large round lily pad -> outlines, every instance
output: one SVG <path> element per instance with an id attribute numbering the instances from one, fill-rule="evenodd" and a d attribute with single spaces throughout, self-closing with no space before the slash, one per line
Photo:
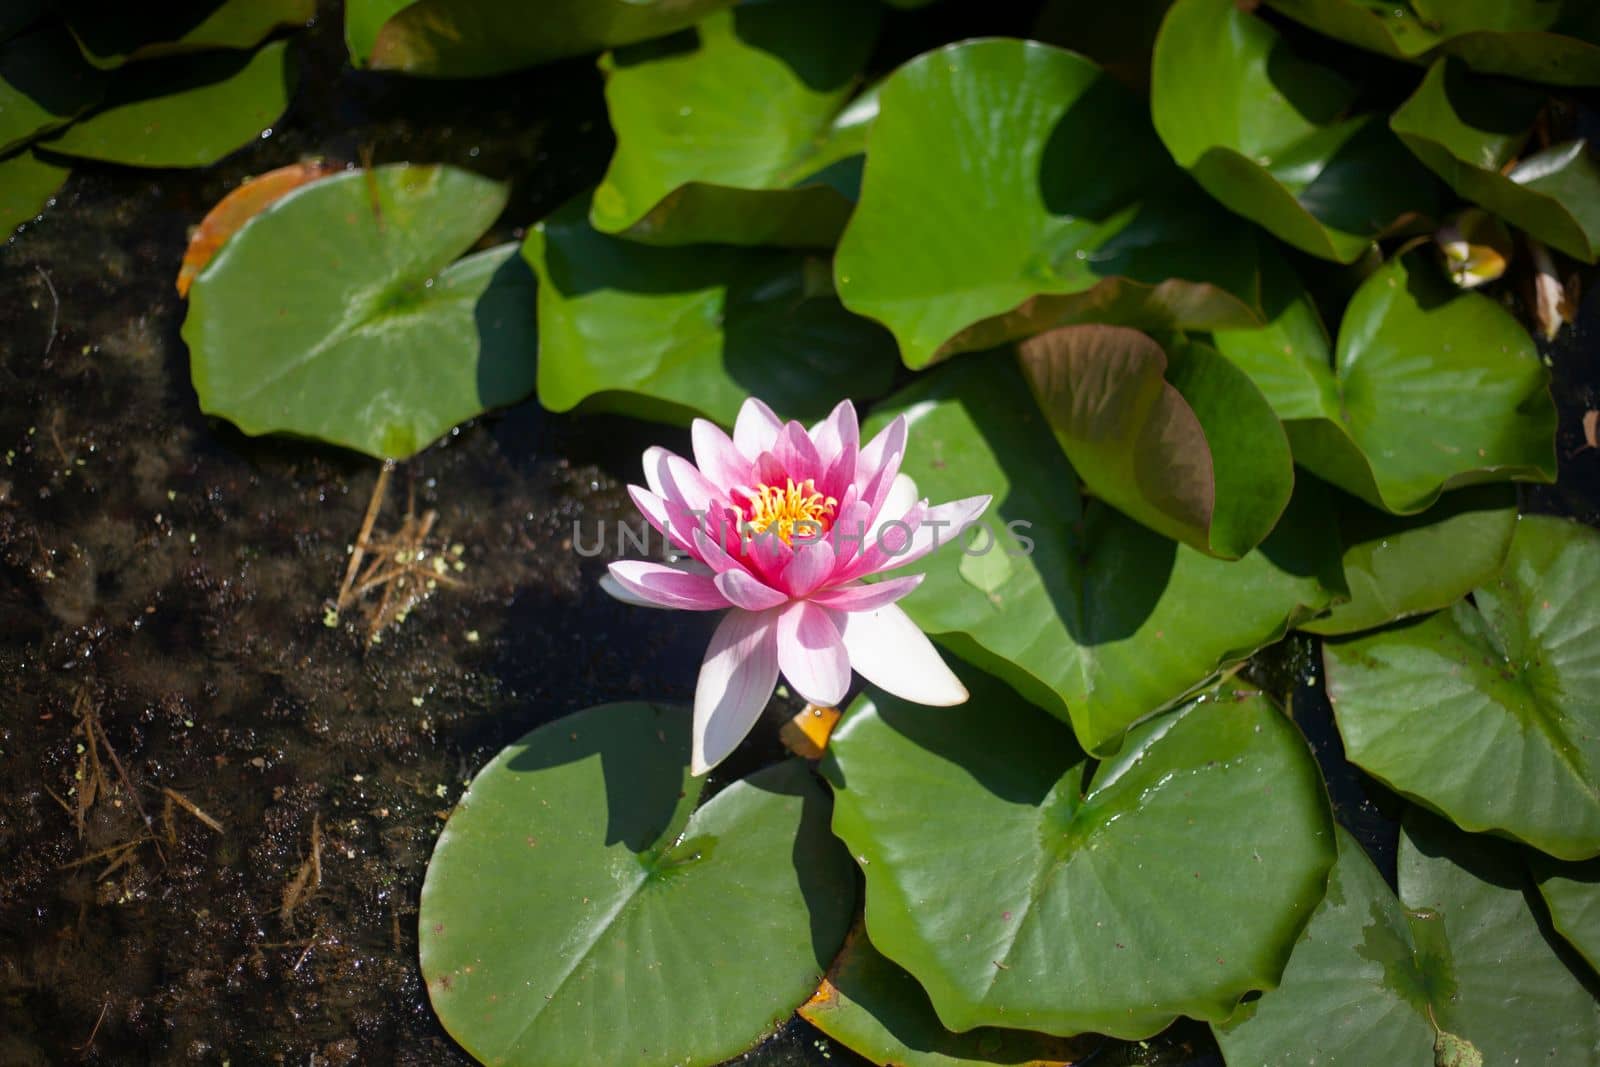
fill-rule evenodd
<path id="1" fill-rule="evenodd" d="M 300 187 L 255 216 L 226 243 L 193 282 L 183 335 L 191 350 L 191 372 L 203 411 L 229 419 L 247 433 L 281 432 L 328 441 L 381 457 L 407 458 L 459 423 L 489 408 L 518 401 L 532 389 L 536 348 L 533 279 L 511 243 L 457 260 L 498 216 L 506 200 L 503 185 L 451 167 L 396 165 L 345 173 Z"/>
<path id="2" fill-rule="evenodd" d="M 1273 8 L 1325 34 L 1390 57 L 1424 61 L 1439 55 L 1458 56 L 1475 70 L 1557 85 L 1600 85 L 1600 23 L 1590 0 L 1410 0 L 1409 4 L 1356 0 L 1267 0 Z"/>
<path id="3" fill-rule="evenodd" d="M 1449 606 L 1500 572 L 1517 526 L 1516 494 L 1513 485 L 1478 486 L 1448 493 L 1427 511 L 1411 516 L 1394 516 L 1342 494 L 1337 505 L 1340 537 L 1344 545 L 1343 567 L 1351 598 L 1334 604 L 1327 614 L 1300 624 L 1299 629 L 1325 635 L 1349 634 Z"/>
<path id="4" fill-rule="evenodd" d="M 1228 1062 L 1256 1067 L 1300 1067 L 1312 1063 L 1331 1067 L 1464 1067 L 1468 1064 L 1557 1063 L 1588 1067 L 1600 1062 L 1600 1018 L 1582 980 L 1561 960 L 1528 905 L 1527 880 L 1510 848 L 1410 815 L 1400 845 L 1399 901 L 1352 837 L 1339 831 L 1339 856 L 1324 899 L 1298 943 L 1280 984 L 1214 1030 Z"/>
<path id="5" fill-rule="evenodd" d="M 1408 514 L 1426 510 L 1446 489 L 1490 481 L 1555 479 L 1555 408 L 1548 391 L 1548 374 L 1529 335 L 1509 312 L 1485 295 L 1457 291 L 1435 264 L 1417 254 L 1393 259 L 1365 280 L 1347 307 L 1334 352 L 1309 295 L 1298 288 L 1287 268 L 1275 273 L 1274 320 L 1262 330 L 1220 332 L 1214 336 L 1219 349 L 1252 377 L 1285 423 L 1296 461 L 1321 477 L 1389 512 Z"/>
<path id="6" fill-rule="evenodd" d="M 1279 420 L 1250 378 L 1211 348 L 1197 343 L 1174 343 L 1172 358 L 1150 337 L 1122 326 L 1065 326 L 1020 344 L 1021 365 L 1041 408 L 1068 457 L 1093 494 L 1151 528 L 1211 555 L 1237 560 L 1267 537 L 1289 500 L 1295 478 L 1289 444 Z"/>
<path id="7" fill-rule="evenodd" d="M 834 269 L 842 301 L 853 310 L 883 322 L 896 335 L 904 361 L 916 369 L 947 353 L 983 348 L 1069 322 L 1111 322 L 1149 328 L 1249 325 L 1258 320 L 1255 236 L 1194 191 L 1167 159 L 1138 98 L 1082 56 L 1035 42 L 977 39 L 928 52 L 899 68 L 881 87 L 858 207 L 841 239 Z"/>
<path id="8" fill-rule="evenodd" d="M 1600 533 L 1568 521 L 1531 516 L 1521 519 L 1501 576 L 1475 590 L 1473 599 L 1410 625 L 1325 645 L 1328 691 L 1350 759 L 1396 790 L 1444 814 L 1466 830 L 1499 832 L 1566 860 L 1600 855 L 1600 635 Z"/>
<path id="9" fill-rule="evenodd" d="M 1231 563 L 1165 538 L 1100 502 L 1079 503 L 1075 475 L 1008 354 L 966 356 L 922 378 L 874 409 L 864 432 L 872 432 L 901 412 L 911 420 L 911 441 L 903 468 L 931 500 L 992 493 L 996 502 L 958 547 L 924 560 L 925 582 L 900 603 L 920 626 L 957 654 L 999 675 L 1038 705 L 1071 722 L 1081 744 L 1095 753 L 1113 750 L 1128 726 L 1181 698 L 1221 666 L 1243 658 L 1326 606 L 1343 588 L 1337 537 L 1318 495 L 1294 501 L 1266 543 Z"/>
<path id="10" fill-rule="evenodd" d="M 856 701 L 833 736 L 823 771 L 835 785 L 834 828 L 857 858 L 866 880 L 865 923 L 875 946 L 918 978 L 949 1029 L 998 1024 L 1066 1035 L 1088 1031 L 1126 1038 L 1147 1038 L 1181 1014 L 1217 1022 L 1229 1016 L 1243 993 L 1275 985 L 1294 939 L 1321 897 L 1335 853 L 1332 822 L 1316 765 L 1296 727 L 1258 693 L 1216 692 L 1133 731 L 1118 754 L 1101 764 L 1082 755 L 1065 729 L 990 679 L 972 676 L 970 702 L 953 708 L 923 708 L 872 695 Z"/>
<path id="11" fill-rule="evenodd" d="M 1391 126 L 1420 159 L 1460 194 L 1563 252 L 1592 264 L 1600 253 L 1600 169 L 1587 143 L 1580 139 L 1524 153 L 1546 97 L 1518 83 L 1469 75 L 1455 61 L 1439 60 L 1412 97 L 1391 117 Z"/>
<path id="12" fill-rule="evenodd" d="M 105 104 L 42 145 L 53 153 L 142 167 L 193 167 L 210 165 L 256 138 L 282 115 L 293 92 L 296 74 L 284 41 L 269 43 L 254 53 L 218 52 L 135 63 L 118 70 L 111 80 Z"/>
<path id="13" fill-rule="evenodd" d="M 634 703 L 594 707 L 540 728 L 508 747 L 473 780 L 439 837 L 422 891 L 419 920 L 421 964 L 435 1012 L 454 1037 L 485 1064 L 513 1066 L 713 1065 L 740 1053 L 782 1022 L 812 991 L 845 935 L 856 900 L 849 858 L 828 830 L 828 796 L 800 760 L 779 764 L 731 785 L 696 810 L 704 780 L 688 775 L 691 717 L 687 709 Z"/>
<path id="14" fill-rule="evenodd" d="M 1576 863 L 1558 863 L 1542 855 L 1534 855 L 1532 859 L 1532 872 L 1549 911 L 1552 925 L 1557 932 L 1580 953 L 1590 967 L 1600 970 L 1600 859 Z"/>
<path id="15" fill-rule="evenodd" d="M 558 0 L 541 4 L 535 18 L 522 0 L 419 0 L 409 4 L 394 0 L 350 0 L 346 13 L 346 36 L 354 65 L 438 77 L 480 77 L 650 39 L 684 29 L 708 13 L 731 5 L 735 0 Z"/>
<path id="16" fill-rule="evenodd" d="M 1063 1038 L 1026 1031 L 984 1026 L 958 1034 L 944 1028 L 917 979 L 879 953 L 859 923 L 851 932 L 816 994 L 799 1009 L 799 1014 L 831 1038 L 874 1063 L 896 1067 L 960 1067 L 964 1065 L 1016 1064 L 1025 1067 L 1068 1067 L 1085 1061 L 1100 1045 L 1096 1037 Z"/>
<path id="17" fill-rule="evenodd" d="M 1435 210 L 1434 183 L 1375 114 L 1348 114 L 1357 88 L 1332 70 L 1298 58 L 1273 28 L 1231 0 L 1177 0 L 1165 17 L 1153 60 L 1151 106 L 1156 128 L 1174 158 L 1222 203 L 1311 255 L 1347 263 L 1361 257 L 1373 239 L 1407 214 Z"/>
<path id="18" fill-rule="evenodd" d="M 611 53 L 603 60 L 609 116 L 619 144 L 605 177 L 594 193 L 590 217 L 596 229 L 655 244 L 731 243 L 832 247 L 853 209 L 866 130 L 876 109 L 874 96 L 852 101 L 883 15 L 880 7 L 855 0 L 773 0 L 712 14 L 698 25 L 693 49 L 647 45 Z"/>
<path id="19" fill-rule="evenodd" d="M 893 341 L 878 325 L 847 312 L 832 293 L 826 262 L 800 252 L 726 246 L 650 247 L 594 230 L 586 198 L 568 203 L 530 231 L 523 252 L 539 276 L 539 398 L 544 407 L 561 412 L 578 406 L 686 423 L 695 413 L 731 425 L 744 399 L 755 394 L 787 416 L 820 419 L 844 396 L 866 399 L 887 390 L 894 371 Z"/>

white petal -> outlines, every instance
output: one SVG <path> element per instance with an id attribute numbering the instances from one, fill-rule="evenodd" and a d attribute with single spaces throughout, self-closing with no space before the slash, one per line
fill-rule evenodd
<path id="1" fill-rule="evenodd" d="M 968 698 L 968 691 L 944 662 L 927 637 L 898 606 L 890 604 L 872 611 L 843 614 L 840 623 L 841 636 L 852 667 L 871 683 L 903 699 L 931 706 L 949 706 L 962 703 Z"/>
<path id="2" fill-rule="evenodd" d="M 733 609 L 724 618 L 712 636 L 698 679 L 694 707 L 691 771 L 697 775 L 705 774 L 729 755 L 752 729 L 772 694 L 778 677 L 775 612 L 754 613 Z"/>
<path id="3" fill-rule="evenodd" d="M 752 462 L 763 452 L 771 450 L 783 425 L 771 408 L 757 398 L 750 397 L 743 404 L 736 418 L 733 436 L 734 445 L 745 458 Z"/>
<path id="4" fill-rule="evenodd" d="M 908 475 L 902 473 L 895 477 L 874 521 L 871 533 L 871 539 L 874 544 L 882 531 L 883 525 L 888 522 L 902 520 L 907 512 L 918 502 L 918 488 L 914 480 Z"/>
<path id="5" fill-rule="evenodd" d="M 779 664 L 784 676 L 799 695 L 810 703 L 826 707 L 836 707 L 847 694 L 851 675 L 850 663 L 834 619 L 826 609 L 801 601 L 786 608 L 778 618 L 777 641 Z"/>

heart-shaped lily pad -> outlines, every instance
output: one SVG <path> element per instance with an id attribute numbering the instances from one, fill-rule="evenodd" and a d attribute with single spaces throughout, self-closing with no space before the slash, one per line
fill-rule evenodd
<path id="1" fill-rule="evenodd" d="M 506 200 L 503 185 L 451 167 L 395 165 L 340 174 L 296 189 L 254 217 L 227 242 L 194 281 L 182 333 L 191 350 L 191 373 L 203 410 L 227 418 L 249 434 L 280 432 L 323 440 L 386 458 L 407 458 L 464 419 L 523 398 L 534 384 L 534 282 L 512 243 L 457 260 L 498 216 Z"/>
<path id="2" fill-rule="evenodd" d="M 595 231 L 589 221 L 586 199 L 569 203 L 530 231 L 523 252 L 539 275 L 539 398 L 544 407 L 564 412 L 584 401 L 586 408 L 685 422 L 696 413 L 730 425 L 747 396 L 758 395 L 789 417 L 822 418 L 842 396 L 872 397 L 888 388 L 894 371 L 893 342 L 879 326 L 846 311 L 834 297 L 825 262 L 798 252 L 718 246 L 655 248 Z"/>
<path id="3" fill-rule="evenodd" d="M 36 217 L 67 178 L 69 169 L 40 158 L 29 149 L 24 148 L 0 160 L 0 242 L 9 237 L 22 224 Z"/>
<path id="4" fill-rule="evenodd" d="M 1600 860 L 1563 864 L 1542 855 L 1533 855 L 1531 865 L 1539 890 L 1548 908 L 1553 928 L 1581 954 L 1591 968 L 1600 969 Z"/>
<path id="5" fill-rule="evenodd" d="M 1351 599 L 1333 604 L 1328 614 L 1300 624 L 1299 629 L 1325 635 L 1350 634 L 1448 606 L 1499 574 L 1517 526 L 1516 492 L 1509 485 L 1477 487 L 1448 493 L 1425 512 L 1412 516 L 1394 516 L 1344 495 L 1337 504 L 1340 537 L 1344 545 L 1343 567 Z"/>
<path id="6" fill-rule="evenodd" d="M 480 77 L 650 39 L 685 29 L 710 12 L 733 5 L 734 0 L 554 0 L 541 4 L 535 18 L 522 0 L 419 0 L 409 4 L 394 0 L 349 0 L 346 12 L 346 36 L 354 65 L 438 77 Z"/>
<path id="7" fill-rule="evenodd" d="M 1418 157 L 1460 194 L 1565 253 L 1592 264 L 1600 253 L 1600 168 L 1585 141 L 1579 139 L 1522 155 L 1544 100 L 1543 95 L 1516 83 L 1470 75 L 1453 61 L 1439 60 L 1412 97 L 1391 117 L 1391 126 Z"/>
<path id="8" fill-rule="evenodd" d="M 1258 693 L 1217 692 L 1134 730 L 1116 757 L 1100 764 L 1082 755 L 1065 729 L 990 679 L 972 675 L 968 703 L 952 708 L 917 707 L 874 695 L 856 701 L 833 736 L 823 770 L 835 786 L 834 828 L 857 858 L 866 880 L 866 925 L 875 946 L 921 981 L 944 1024 L 955 1031 L 996 1024 L 1067 1035 L 1089 1031 L 1127 1038 L 1149 1037 L 1181 1014 L 1214 1021 L 1226 1019 L 1244 993 L 1275 984 L 1295 937 L 1320 899 L 1334 854 L 1333 827 L 1315 761 L 1295 726 Z"/>
<path id="9" fill-rule="evenodd" d="M 1444 814 L 1466 830 L 1499 832 L 1567 860 L 1600 855 L 1600 656 L 1600 614 L 1593 609 L 1600 594 L 1600 533 L 1570 522 L 1546 517 L 1523 517 L 1499 578 L 1475 590 L 1472 600 L 1413 624 L 1324 645 L 1328 691 L 1350 759 L 1396 790 Z"/>
<path id="10" fill-rule="evenodd" d="M 1302 1067 L 1309 1062 L 1337 1067 L 1434 1067 L 1538 1061 L 1591 1067 L 1600 1062 L 1600 1015 L 1582 980 L 1562 962 L 1529 908 L 1527 880 L 1510 848 L 1413 815 L 1407 817 L 1400 848 L 1398 901 L 1352 837 L 1339 831 L 1339 856 L 1325 898 L 1296 946 L 1281 983 L 1214 1031 L 1229 1063 L 1265 1067 Z"/>
<path id="11" fill-rule="evenodd" d="M 901 603 L 918 624 L 957 654 L 1004 678 L 1030 700 L 1072 724 L 1081 745 L 1094 752 L 1112 751 L 1130 724 L 1179 699 L 1221 667 L 1282 636 L 1288 627 L 1324 608 L 1343 587 L 1337 539 L 1318 498 L 1294 501 L 1268 541 L 1236 562 L 1221 561 L 1161 536 L 1102 503 L 1079 504 L 1074 472 L 1028 394 L 1014 361 L 997 354 L 962 357 L 875 407 L 867 433 L 903 412 L 912 423 L 912 442 L 902 467 L 930 500 L 992 493 L 996 503 L 958 549 L 936 553 L 925 561 L 926 580 Z"/>
<path id="12" fill-rule="evenodd" d="M 609 115 L 619 143 L 604 179 L 594 194 L 590 217 L 596 229 L 655 244 L 729 243 L 832 247 L 852 210 L 867 126 L 875 112 L 875 96 L 851 103 L 882 18 L 881 8 L 853 0 L 775 0 L 711 14 L 697 26 L 698 45 L 691 49 L 649 45 L 612 53 L 603 60 Z"/>
<path id="13" fill-rule="evenodd" d="M 192 167 L 209 165 L 255 139 L 284 113 L 294 89 L 295 75 L 285 41 L 267 44 L 254 53 L 218 52 L 137 63 L 118 70 L 112 78 L 104 106 L 68 127 L 63 133 L 42 145 L 53 153 L 143 167 Z"/>
<path id="14" fill-rule="evenodd" d="M 1236 560 L 1265 539 L 1289 502 L 1294 480 L 1291 452 L 1280 421 L 1249 377 L 1213 349 L 1197 343 L 1176 343 L 1171 360 L 1155 340 L 1125 327 L 1086 325 L 1059 328 L 1018 346 L 1023 371 L 1058 441 L 1092 493 L 1153 529 L 1213 556 Z"/>
<path id="15" fill-rule="evenodd" d="M 933 50 L 900 67 L 882 86 L 857 209 L 841 240 L 834 270 L 841 298 L 850 309 L 882 321 L 896 335 L 905 363 L 916 369 L 947 353 L 983 348 L 1069 322 L 1111 322 L 1149 328 L 1249 325 L 1258 320 L 1255 235 L 1206 202 L 1169 163 L 1138 99 L 1084 57 L 1035 42 L 978 39 Z"/>
<path id="16" fill-rule="evenodd" d="M 126 62 L 215 49 L 250 49 L 280 28 L 303 25 L 315 17 L 315 0 L 171 0 L 157 5 L 98 3 L 67 5 L 65 19 L 88 61 L 102 68 L 115 68 Z"/>
<path id="17" fill-rule="evenodd" d="M 696 810 L 704 779 L 689 777 L 690 711 L 637 703 L 590 708 L 534 731 L 507 748 L 474 778 L 439 837 L 422 890 L 419 920 L 421 965 L 435 1011 L 448 1031 L 483 1063 L 502 1065 L 710 1065 L 734 1057 L 776 1027 L 809 995 L 846 934 L 856 895 L 848 856 L 828 831 L 828 796 L 800 760 L 775 765 L 728 787 Z"/>
<path id="18" fill-rule="evenodd" d="M 1504 308 L 1481 294 L 1457 291 L 1434 264 L 1417 255 L 1395 258 L 1367 278 L 1347 307 L 1334 354 L 1309 295 L 1296 287 L 1286 269 L 1275 273 L 1274 320 L 1265 330 L 1217 332 L 1217 347 L 1251 376 L 1285 423 L 1297 463 L 1384 510 L 1408 515 L 1429 507 L 1446 488 L 1506 479 L 1554 480 L 1555 410 L 1547 389 L 1548 375 L 1530 336 Z"/>
<path id="19" fill-rule="evenodd" d="M 1174 158 L 1223 204 L 1311 255 L 1347 263 L 1357 260 L 1375 238 L 1407 215 L 1436 209 L 1435 184 L 1376 115 L 1348 114 L 1357 88 L 1332 70 L 1298 58 L 1273 28 L 1231 0 L 1177 0 L 1165 18 L 1153 58 L 1151 108 L 1156 128 Z"/>
<path id="20" fill-rule="evenodd" d="M 40 136 L 64 126 L 99 101 L 105 90 L 105 75 L 85 62 L 70 34 L 58 24 L 37 29 L 0 44 L 0 154 L 6 153 Z"/>
<path id="21" fill-rule="evenodd" d="M 336 170 L 333 166 L 319 161 L 306 161 L 282 167 L 248 179 L 214 205 L 191 235 L 176 282 L 177 295 L 184 297 L 195 278 L 227 240 L 254 216 L 295 189 L 328 176 Z"/>
<path id="22" fill-rule="evenodd" d="M 926 994 L 915 978 L 882 955 L 869 941 L 863 925 L 855 926 L 816 994 L 799 1009 L 799 1014 L 831 1038 L 874 1063 L 899 1067 L 960 1067 L 964 1065 L 1020 1064 L 1029 1067 L 1071 1067 L 1092 1055 L 1099 1043 L 1093 1038 L 1063 1038 L 1025 1031 L 986 1026 L 956 1034 L 943 1027 Z"/>
<path id="23" fill-rule="evenodd" d="M 1409 4 L 1358 0 L 1267 0 L 1273 8 L 1325 34 L 1393 58 L 1423 61 L 1436 55 L 1458 56 L 1475 70 L 1557 85 L 1600 85 L 1600 21 L 1590 0 L 1410 0 Z"/>

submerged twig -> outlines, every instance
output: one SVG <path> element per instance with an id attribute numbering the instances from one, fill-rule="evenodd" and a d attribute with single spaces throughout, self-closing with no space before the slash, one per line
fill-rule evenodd
<path id="1" fill-rule="evenodd" d="M 36 270 L 44 281 L 53 301 L 53 308 L 49 334 L 43 355 L 48 356 L 53 346 L 59 323 L 60 301 L 59 296 L 48 274 L 42 266 L 36 265 Z"/>

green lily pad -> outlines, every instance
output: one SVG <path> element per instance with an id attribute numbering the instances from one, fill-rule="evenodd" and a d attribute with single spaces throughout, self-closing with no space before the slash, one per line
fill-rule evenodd
<path id="1" fill-rule="evenodd" d="M 1296 57 L 1273 28 L 1229 0 L 1177 0 L 1166 16 L 1153 59 L 1151 109 L 1157 131 L 1173 157 L 1224 205 L 1312 255 L 1344 263 L 1357 261 L 1373 241 L 1406 215 L 1436 211 L 1437 201 L 1433 180 L 1375 114 L 1348 114 L 1357 88 L 1332 70 Z"/>
<path id="2" fill-rule="evenodd" d="M 594 193 L 589 219 L 597 230 L 663 246 L 708 243 L 832 247 L 853 209 L 866 130 L 876 110 L 874 95 L 851 103 L 882 18 L 881 7 L 852 0 L 773 0 L 712 14 L 697 26 L 698 46 L 688 51 L 649 45 L 609 54 L 602 62 L 609 113 L 619 143 L 605 177 Z"/>
<path id="3" fill-rule="evenodd" d="M 1587 0 L 1410 0 L 1410 4 L 1371 0 L 1266 0 L 1274 9 L 1327 35 L 1393 58 L 1425 61 L 1438 55 L 1458 56 L 1473 69 L 1542 83 L 1574 86 L 1600 84 L 1600 24 Z"/>
<path id="4" fill-rule="evenodd" d="M 798 1010 L 800 1015 L 832 1039 L 876 1064 L 898 1067 L 959 1067 L 963 1065 L 1019 1064 L 1028 1067 L 1070 1067 L 1092 1054 L 1099 1043 L 1092 1038 L 1069 1039 L 1025 1031 L 986 1026 L 956 1034 L 944 1028 L 926 994 L 915 978 L 882 955 L 869 941 L 863 926 L 856 925 L 816 994 Z"/>
<path id="5" fill-rule="evenodd" d="M 1275 287 L 1288 287 L 1268 303 L 1275 309 L 1273 322 L 1262 330 L 1217 332 L 1217 347 L 1251 376 L 1285 424 L 1296 461 L 1315 474 L 1389 512 L 1408 514 L 1426 509 L 1448 488 L 1508 479 L 1554 480 L 1555 409 L 1548 392 L 1548 374 L 1527 331 L 1503 308 L 1482 294 L 1458 291 L 1434 264 L 1416 255 L 1393 259 L 1365 280 L 1347 308 L 1334 354 L 1310 298 L 1283 271 L 1273 274 Z"/>
<path id="6" fill-rule="evenodd" d="M 533 281 L 512 243 L 456 260 L 501 213 L 507 193 L 500 183 L 451 167 L 392 165 L 368 172 L 350 171 L 301 187 L 257 214 L 223 246 L 193 283 L 183 335 L 191 350 L 191 373 L 203 410 L 226 418 L 248 434 L 282 432 L 336 443 L 381 458 L 407 458 L 464 419 L 522 398 L 533 388 L 535 340 Z"/>
<path id="7" fill-rule="evenodd" d="M 1536 854 L 1531 857 L 1532 872 L 1549 911 L 1553 928 L 1579 952 L 1591 968 L 1600 969 L 1600 859 L 1573 864 L 1558 863 L 1543 855 Z"/>
<path id="8" fill-rule="evenodd" d="M 70 169 L 40 158 L 27 148 L 0 159 L 0 243 L 20 226 L 36 217 L 66 180 Z"/>
<path id="9" fill-rule="evenodd" d="M 304 25 L 316 15 L 314 0 L 170 0 L 157 6 L 99 2 L 69 6 L 65 12 L 66 21 L 87 59 L 98 68 L 114 68 L 131 61 L 216 49 L 251 49 L 278 29 Z"/>
<path id="10" fill-rule="evenodd" d="M 1544 100 L 1543 95 L 1517 84 L 1470 75 L 1451 60 L 1437 61 L 1415 94 L 1391 117 L 1391 126 L 1420 159 L 1463 197 L 1484 207 L 1550 245 L 1590 264 L 1600 255 L 1600 168 L 1583 140 L 1574 140 L 1520 157 Z"/>
<path id="11" fill-rule="evenodd" d="M 1515 857 L 1491 843 L 1409 817 L 1400 845 L 1400 901 L 1393 894 L 1352 836 L 1339 830 L 1339 856 L 1324 898 L 1296 946 L 1280 985 L 1213 1030 L 1229 1063 L 1271 1067 L 1299 1067 L 1310 1062 L 1329 1067 L 1421 1067 L 1531 1061 L 1583 1065 L 1599 1063 L 1595 1005 L 1578 979 L 1562 964 L 1529 908 Z"/>
<path id="12" fill-rule="evenodd" d="M 979 39 L 936 49 L 902 66 L 882 84 L 857 210 L 841 240 L 833 269 L 845 306 L 883 322 L 894 333 L 906 364 L 917 369 L 949 353 L 980 349 L 1072 322 L 1110 322 L 1143 328 L 1250 326 L 1259 322 L 1256 235 L 1218 210 L 1169 164 L 1139 99 L 1081 56 L 1035 42 Z"/>
<path id="13" fill-rule="evenodd" d="M 254 53 L 218 52 L 144 62 L 127 66 L 113 77 L 106 104 L 43 145 L 52 153 L 143 167 L 193 167 L 210 165 L 251 141 L 283 114 L 293 91 L 295 76 L 284 41 L 267 44 Z"/>
<path id="14" fill-rule="evenodd" d="M 565 57 L 597 52 L 670 34 L 689 27 L 709 13 L 731 5 L 735 0 L 557 0 L 542 4 L 534 18 L 521 0 L 423 0 L 401 5 L 392 0 L 352 0 L 347 6 L 347 40 L 354 65 L 435 77 L 478 77 L 499 74 Z"/>
<path id="15" fill-rule="evenodd" d="M 705 779 L 689 776 L 690 711 L 634 703 L 592 707 L 523 736 L 482 769 L 458 803 L 435 848 L 420 897 L 420 962 L 435 1012 L 449 1033 L 482 1062 L 501 1065 L 712 1065 L 733 1057 L 777 1027 L 813 990 L 848 929 L 856 895 L 848 856 L 828 831 L 828 795 L 798 759 L 772 766 L 728 787 L 696 809 Z"/>
<path id="16" fill-rule="evenodd" d="M 70 34 L 58 24 L 37 29 L 0 44 L 0 154 L 4 154 L 43 135 L 64 126 L 98 102 L 105 90 L 105 76 L 84 61 Z"/>
<path id="17" fill-rule="evenodd" d="M 996 356 L 969 356 L 953 362 L 876 406 L 863 432 L 871 432 L 902 412 L 911 421 L 911 441 L 902 469 L 915 479 L 921 494 L 936 501 L 992 493 L 996 503 L 959 547 L 933 554 L 922 563 L 926 580 L 900 603 L 917 624 L 958 655 L 1003 678 L 1030 700 L 1072 725 L 1081 745 L 1098 755 L 1114 750 L 1129 725 L 1179 700 L 1222 667 L 1281 637 L 1291 625 L 1325 608 L 1343 588 L 1336 537 L 1317 498 L 1296 499 L 1268 541 L 1236 562 L 1219 560 L 1167 539 L 1101 503 L 1079 504 L 1074 470 L 1054 441 L 1013 361 Z M 1006 562 L 975 571 L 992 554 Z"/>
<path id="18" fill-rule="evenodd" d="M 1344 546 L 1343 568 L 1350 590 L 1350 600 L 1334 604 L 1328 614 L 1299 624 L 1300 630 L 1327 635 L 1349 634 L 1449 606 L 1497 575 L 1503 565 L 1517 526 L 1516 492 L 1512 486 L 1484 486 L 1447 493 L 1428 511 L 1413 516 L 1395 517 L 1347 496 L 1338 503 L 1340 536 Z"/>
<path id="19" fill-rule="evenodd" d="M 1257 693 L 1216 692 L 1133 731 L 1116 757 L 1101 764 L 1081 754 L 1065 729 L 992 680 L 973 674 L 966 705 L 927 709 L 872 695 L 858 699 L 833 735 L 823 769 L 835 788 L 834 828 L 860 864 L 866 883 L 865 919 L 874 944 L 923 984 L 943 1024 L 956 1031 L 996 1024 L 1067 1035 L 1090 1031 L 1125 1038 L 1147 1038 L 1181 1015 L 1217 1022 L 1229 1016 L 1243 993 L 1275 984 L 1295 938 L 1320 899 L 1335 854 L 1332 823 L 1317 766 L 1294 724 Z"/>
<path id="20" fill-rule="evenodd" d="M 1282 424 L 1249 377 L 1211 348 L 1194 342 L 1176 343 L 1171 359 L 1150 337 L 1125 327 L 1067 326 L 1028 340 L 1018 347 L 1023 370 L 1058 441 L 1092 493 L 1147 526 L 1210 555 L 1237 560 L 1266 538 L 1289 502 L 1294 481 L 1293 462 Z"/>
<path id="21" fill-rule="evenodd" d="M 792 417 L 822 418 L 842 396 L 871 397 L 888 389 L 894 370 L 893 341 L 876 325 L 847 312 L 833 295 L 825 262 L 798 252 L 718 246 L 653 248 L 595 231 L 588 220 L 589 204 L 581 198 L 566 205 L 530 231 L 523 251 L 539 276 L 539 398 L 544 407 L 561 412 L 578 406 L 683 422 L 696 413 L 730 425 L 744 399 L 755 394 Z"/>
<path id="22" fill-rule="evenodd" d="M 1473 831 L 1494 831 L 1567 860 L 1600 855 L 1600 657 L 1600 614 L 1593 609 L 1600 592 L 1600 532 L 1548 517 L 1523 517 L 1500 577 L 1474 590 L 1473 599 L 1413 624 L 1324 645 L 1328 690 L 1349 758 L 1386 784 Z"/>

